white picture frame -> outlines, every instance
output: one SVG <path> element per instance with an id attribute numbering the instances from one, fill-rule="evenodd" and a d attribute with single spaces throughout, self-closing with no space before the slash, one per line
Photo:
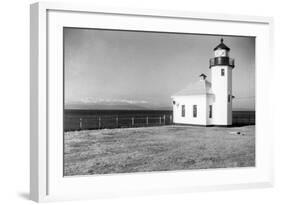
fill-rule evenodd
<path id="1" fill-rule="evenodd" d="M 30 27 L 30 63 L 31 67 L 30 100 L 30 116 L 31 120 L 30 135 L 30 198 L 36 202 L 46 201 L 79 199 L 150 194 L 214 190 L 260 187 L 273 187 L 273 132 L 270 127 L 272 118 L 271 113 L 271 95 L 268 91 L 271 87 L 270 74 L 273 69 L 272 63 L 273 19 L 269 17 L 263 17 L 174 11 L 143 10 L 107 8 L 98 8 L 93 5 L 62 3 L 42 3 L 31 4 Z M 62 88 L 63 76 L 62 67 L 63 63 L 62 40 L 62 30 L 64 26 L 73 27 L 137 30 L 191 33 L 256 36 L 256 166 L 252 168 L 198 170 L 188 171 L 125 174 L 88 176 L 82 177 L 63 177 L 62 172 Z"/>

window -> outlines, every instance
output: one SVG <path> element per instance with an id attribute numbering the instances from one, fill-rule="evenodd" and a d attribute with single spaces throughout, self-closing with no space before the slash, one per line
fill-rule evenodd
<path id="1" fill-rule="evenodd" d="M 224 76 L 225 74 L 225 70 L 223 69 L 221 69 L 221 76 Z"/>
<path id="2" fill-rule="evenodd" d="M 197 116 L 197 105 L 193 105 L 193 117 L 196 118 Z"/>
<path id="3" fill-rule="evenodd" d="M 185 117 L 185 105 L 182 105 L 182 117 Z"/>
<path id="4" fill-rule="evenodd" d="M 212 118 L 212 105 L 209 105 L 209 118 Z"/>

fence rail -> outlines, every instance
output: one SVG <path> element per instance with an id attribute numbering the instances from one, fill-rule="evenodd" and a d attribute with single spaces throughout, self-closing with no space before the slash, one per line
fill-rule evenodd
<path id="1" fill-rule="evenodd" d="M 105 115 L 101 115 L 75 116 L 67 116 L 69 115 L 64 116 L 64 130 L 67 131 L 77 130 L 94 129 L 102 129 L 109 128 L 107 129 L 118 128 L 141 127 L 157 126 L 172 125 L 173 121 L 172 114 L 164 114 L 160 115 Z M 255 112 L 237 112 L 233 111 L 233 118 L 232 123 L 234 126 L 253 125 L 255 124 Z"/>
<path id="2" fill-rule="evenodd" d="M 245 111 L 243 112 L 235 111 L 234 110 L 232 119 L 232 123 L 234 126 L 249 125 L 254 125 L 255 123 L 255 112 L 252 112 L 248 111 L 250 112 Z"/>
<path id="3" fill-rule="evenodd" d="M 115 115 L 117 116 L 106 116 L 84 117 L 79 118 L 75 117 L 65 117 L 64 120 L 64 131 L 77 130 L 90 129 L 119 128 L 139 127 L 152 126 L 158 126 L 169 125 L 173 123 L 172 116 L 172 115 L 149 116 L 134 116 L 130 117 L 126 116 L 121 116 Z"/>

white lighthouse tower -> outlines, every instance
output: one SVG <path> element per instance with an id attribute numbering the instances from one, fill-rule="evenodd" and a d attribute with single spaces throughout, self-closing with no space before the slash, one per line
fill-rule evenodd
<path id="1" fill-rule="evenodd" d="M 171 96 L 173 105 L 173 122 L 177 124 L 183 124 L 207 126 L 227 126 L 232 125 L 232 70 L 234 67 L 234 60 L 228 57 L 230 49 L 223 43 L 223 39 L 222 38 L 220 44 L 214 48 L 214 58 L 211 58 L 209 67 L 211 70 L 211 83 L 206 78 L 208 77 L 204 74 L 199 75 L 200 80 L 194 83 L 192 83 L 185 88 Z"/>
<path id="2" fill-rule="evenodd" d="M 223 43 L 223 39 L 222 38 L 220 44 L 214 48 L 214 58 L 210 59 L 210 64 L 209 68 L 211 69 L 211 76 L 212 90 L 215 96 L 213 104 L 213 111 L 214 109 L 212 123 L 215 125 L 220 125 L 225 126 L 232 125 L 232 70 L 234 67 L 234 59 L 229 58 L 229 53 L 230 49 Z"/>

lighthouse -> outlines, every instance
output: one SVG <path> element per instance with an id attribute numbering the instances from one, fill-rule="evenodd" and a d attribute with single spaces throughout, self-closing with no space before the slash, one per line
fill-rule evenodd
<path id="1" fill-rule="evenodd" d="M 213 108 L 214 112 L 212 123 L 216 125 L 226 125 L 224 126 L 232 125 L 232 70 L 234 67 L 234 60 L 229 57 L 230 48 L 225 45 L 222 37 L 220 44 L 214 48 L 214 58 L 210 58 L 209 67 L 211 70 L 211 77 L 212 89 L 214 96 Z"/>
<path id="2" fill-rule="evenodd" d="M 209 60 L 209 66 L 211 73 L 211 81 L 208 81 L 207 76 L 203 73 L 198 76 L 199 78 L 196 82 L 192 83 L 172 96 L 173 112 L 173 123 L 178 124 L 198 125 L 207 126 L 228 126 L 232 125 L 232 71 L 234 67 L 234 60 L 229 57 L 230 48 L 225 45 L 223 39 L 221 39 L 219 44 L 213 49 L 214 53 L 214 57 Z"/>

